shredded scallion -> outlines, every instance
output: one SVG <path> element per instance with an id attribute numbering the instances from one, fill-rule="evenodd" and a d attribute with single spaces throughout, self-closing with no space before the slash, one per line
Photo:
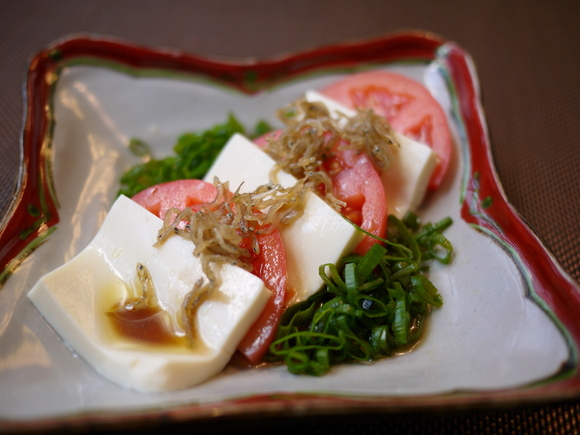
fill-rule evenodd
<path id="1" fill-rule="evenodd" d="M 384 240 L 385 246 L 376 243 L 364 256 L 353 254 L 341 259 L 342 270 L 335 264 L 320 265 L 319 273 L 325 284 L 324 288 L 306 300 L 287 309 L 280 323 L 276 338 L 272 344 L 267 359 L 272 362 L 285 362 L 289 371 L 296 374 L 323 375 L 334 365 L 348 362 L 373 361 L 392 355 L 396 350 L 417 342 L 421 335 L 426 317 L 432 307 L 439 308 L 444 303 L 436 288 L 423 273 L 426 260 L 436 260 L 446 264 L 451 260 L 452 244 L 440 233 L 451 225 L 451 219 L 447 218 L 439 222 L 421 227 L 416 216 L 410 215 L 401 220 L 389 215 L 389 240 Z M 436 247 L 443 252 L 433 253 Z"/>

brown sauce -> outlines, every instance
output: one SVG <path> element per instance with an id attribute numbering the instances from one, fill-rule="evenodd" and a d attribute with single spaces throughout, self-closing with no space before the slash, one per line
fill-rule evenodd
<path id="1" fill-rule="evenodd" d="M 197 353 L 207 352 L 209 348 L 197 334 L 192 342 L 186 335 L 175 330 L 168 313 L 161 308 L 158 304 L 150 305 L 133 306 L 132 310 L 126 308 L 127 300 L 134 296 L 125 283 L 118 278 L 103 286 L 99 292 L 96 305 L 100 333 L 104 341 L 114 348 L 154 352 L 189 354 L 193 351 Z"/>
<path id="2" fill-rule="evenodd" d="M 171 346 L 183 344 L 183 338 L 176 335 L 167 329 L 164 312 L 158 308 L 148 306 L 142 308 L 130 310 L 123 307 L 118 308 L 109 312 L 108 315 L 115 330 L 119 336 L 138 341 L 145 344 L 163 345 L 167 345 Z"/>

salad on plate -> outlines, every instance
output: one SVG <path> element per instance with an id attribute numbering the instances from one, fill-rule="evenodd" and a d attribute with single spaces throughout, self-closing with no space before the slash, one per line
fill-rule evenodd
<path id="1" fill-rule="evenodd" d="M 439 187 L 448 169 L 452 150 L 451 135 L 442 109 L 421 83 L 394 73 L 376 71 L 356 74 L 317 91 L 309 91 L 277 112 L 285 128 L 269 132 L 267 124 L 259 124 L 256 131 L 263 133 L 249 140 L 235 117 L 202 133 L 181 136 L 175 148 L 176 154 L 160 160 L 151 159 L 127 171 L 122 178 L 122 189 L 94 240 L 69 262 L 42 277 L 29 293 L 30 300 L 59 335 L 104 377 L 125 387 L 142 391 L 165 391 L 192 387 L 219 373 L 234 357 L 235 363 L 255 366 L 284 363 L 293 374 L 324 375 L 336 364 L 373 361 L 408 351 L 420 340 L 430 310 L 444 305 L 441 296 L 427 275 L 429 262 L 450 263 L 453 247 L 442 233 L 453 223 L 449 217 L 423 225 L 416 213 L 424 198 Z M 148 154 L 146 143 L 135 139 L 130 143 L 135 153 Z"/>
<path id="2" fill-rule="evenodd" d="M 433 407 L 545 399 L 578 392 L 577 287 L 506 199 L 493 166 L 475 67 L 468 54 L 458 45 L 427 33 L 402 33 L 374 40 L 317 49 L 271 60 L 229 63 L 92 36 L 65 38 L 39 53 L 29 67 L 21 179 L 14 203 L 0 230 L 0 384 L 0 420 L 39 421 L 55 425 L 97 415 L 110 422 L 142 417 L 203 417 L 249 413 Z M 354 132 L 370 120 L 368 134 L 379 139 L 377 151 Z M 415 104 L 426 91 L 436 100 Z M 288 150 L 301 148 L 309 157 Z"/>

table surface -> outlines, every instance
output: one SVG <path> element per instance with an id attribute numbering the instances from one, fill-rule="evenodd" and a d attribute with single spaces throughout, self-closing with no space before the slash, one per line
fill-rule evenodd
<path id="1" fill-rule="evenodd" d="M 479 75 L 495 166 L 508 199 L 540 236 L 562 266 L 575 280 L 580 280 L 580 148 L 578 142 L 580 127 L 577 114 L 580 109 L 580 31 L 580 4 L 577 0 L 543 1 L 427 1 L 339 0 L 275 2 L 264 0 L 240 1 L 197 1 L 61 0 L 57 2 L 20 0 L 0 2 L 0 175 L 0 216 L 6 215 L 16 185 L 20 160 L 19 138 L 21 133 L 23 108 L 22 81 L 31 56 L 56 39 L 74 33 L 92 33 L 117 36 L 139 44 L 157 47 L 170 47 L 201 55 L 237 58 L 265 58 L 349 40 L 370 38 L 405 29 L 427 30 L 460 44 L 472 55 Z M 271 430 L 280 433 L 329 430 L 335 433 L 417 432 L 424 433 L 454 432 L 469 433 L 545 433 L 574 432 L 580 430 L 580 400 L 505 409 L 471 409 L 435 413 L 377 414 L 346 416 L 246 420 L 234 419 L 205 422 L 195 427 L 199 430 L 224 433 L 238 431 L 241 425 L 249 430 Z M 189 429 L 189 422 L 162 427 L 169 432 Z"/>

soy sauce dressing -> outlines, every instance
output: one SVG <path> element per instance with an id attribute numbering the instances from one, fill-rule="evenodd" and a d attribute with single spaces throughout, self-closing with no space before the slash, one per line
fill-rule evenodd
<path id="1" fill-rule="evenodd" d="M 198 353 L 208 349 L 201 338 L 197 336 L 194 347 L 187 336 L 176 332 L 169 318 L 169 314 L 157 304 L 129 309 L 125 308 L 125 302 L 133 293 L 129 287 L 120 279 L 115 279 L 100 289 L 96 305 L 98 321 L 102 338 L 111 345 L 116 348 L 156 352 L 187 353 L 194 351 Z"/>
<path id="2" fill-rule="evenodd" d="M 184 337 L 180 337 L 168 329 L 166 315 L 159 307 L 154 307 L 149 306 L 136 309 L 127 309 L 123 307 L 119 307 L 107 313 L 111 323 L 117 334 L 121 337 L 146 344 L 166 346 L 178 346 L 188 344 Z"/>

